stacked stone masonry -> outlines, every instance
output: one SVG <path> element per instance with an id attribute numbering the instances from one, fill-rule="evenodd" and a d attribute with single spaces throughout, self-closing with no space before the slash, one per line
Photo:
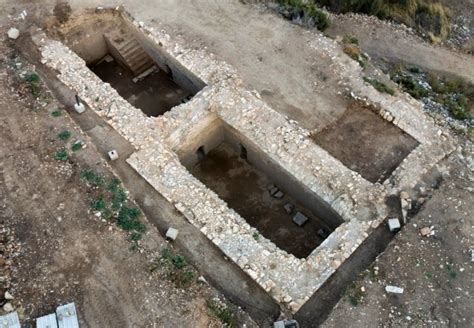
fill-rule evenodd
<path id="1" fill-rule="evenodd" d="M 60 42 L 52 40 L 40 32 L 33 37 L 42 52 L 42 63 L 58 72 L 58 79 L 81 97 L 84 102 L 133 145 L 137 151 L 127 159 L 129 164 L 226 255 L 281 304 L 296 312 L 313 294 L 362 243 L 377 226 L 386 219 L 385 197 L 413 187 L 423 173 L 428 171 L 436 162 L 454 149 L 453 142 L 446 131 L 442 131 L 422 112 L 420 103 L 404 95 L 390 96 L 381 94 L 363 81 L 360 67 L 342 52 L 336 42 L 314 32 L 314 42 L 309 45 L 318 55 L 330 57 L 341 83 L 355 98 L 364 100 L 378 108 L 382 117 L 398 126 L 421 143 L 403 162 L 383 185 L 371 183 L 349 169 L 309 139 L 309 133 L 296 122 L 275 111 L 262 101 L 258 93 L 244 89 L 236 71 L 230 66 L 203 50 L 188 49 L 165 32 L 135 21 L 123 12 L 121 17 L 147 37 L 208 85 L 188 102 L 172 109 L 160 117 L 148 117 L 121 97 L 109 84 L 105 83 L 90 71 L 82 59 Z M 256 229 L 251 226 L 212 191 L 190 174 L 180 161 L 175 151 L 204 121 L 219 119 L 259 146 L 264 153 L 331 206 L 345 221 L 318 247 L 306 258 L 300 259 L 280 249 L 266 238 L 253 238 Z"/>

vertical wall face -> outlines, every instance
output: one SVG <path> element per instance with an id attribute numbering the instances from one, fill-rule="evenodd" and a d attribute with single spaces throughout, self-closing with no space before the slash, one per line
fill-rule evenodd
<path id="1" fill-rule="evenodd" d="M 144 34 L 135 27 L 131 22 L 124 18 L 124 24 L 128 27 L 144 49 L 157 65 L 161 69 L 168 73 L 174 82 L 183 88 L 189 91 L 194 95 L 204 88 L 206 84 L 191 72 L 184 67 L 176 60 L 164 52 L 159 45 L 157 45 Z"/>
<path id="2" fill-rule="evenodd" d="M 182 88 L 194 95 L 204 88 L 206 84 L 191 72 L 184 67 L 176 60 L 170 56 L 157 44 L 135 26 L 125 17 L 120 13 L 115 11 L 111 12 L 104 12 L 100 14 L 92 14 L 84 15 L 71 23 L 65 28 L 58 33 L 68 46 L 77 54 L 86 61 L 87 65 L 93 65 L 111 52 L 105 39 L 103 34 L 112 33 L 117 33 L 125 35 L 130 34 L 135 38 L 160 69 L 168 74 L 171 79 Z M 120 58 L 117 55 L 112 53 L 113 57 Z"/>
<path id="3" fill-rule="evenodd" d="M 224 141 L 224 129 L 221 121 L 217 116 L 211 115 L 200 121 L 189 134 L 184 142 L 180 140 L 167 140 L 173 144 L 173 149 L 179 157 L 182 164 L 186 167 L 193 167 L 200 159 L 197 151 L 200 149 L 206 154 Z"/>
<path id="4" fill-rule="evenodd" d="M 74 20 L 71 20 L 66 27 L 60 29 L 59 33 L 69 47 L 78 55 L 86 61 L 87 65 L 91 65 L 93 64 L 105 56 L 109 51 L 103 35 L 109 31 L 122 29 L 123 23 L 120 14 L 114 11 L 101 14 L 93 14 L 83 15 Z"/>
<path id="5" fill-rule="evenodd" d="M 224 137 L 225 141 L 232 145 L 235 151 L 240 155 L 244 146 L 248 162 L 253 166 L 264 172 L 274 180 L 276 185 L 284 190 L 310 210 L 317 216 L 322 219 L 329 229 L 333 230 L 345 221 L 323 200 L 318 197 L 317 195 L 282 168 L 264 153 L 253 143 L 250 140 L 246 139 L 230 126 L 224 127 Z"/>

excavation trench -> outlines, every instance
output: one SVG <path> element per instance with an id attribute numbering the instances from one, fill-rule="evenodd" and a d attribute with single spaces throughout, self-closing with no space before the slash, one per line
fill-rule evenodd
<path id="1" fill-rule="evenodd" d="M 274 242 L 279 248 L 300 258 L 306 258 L 343 222 L 342 218 L 323 200 L 308 187 L 288 172 L 268 154 L 244 135 L 216 117 L 213 121 L 200 125 L 195 133 L 179 140 L 173 148 L 183 165 L 198 179 L 222 199 L 245 220 L 258 231 L 253 237 L 258 240 L 262 236 Z M 88 66 L 96 75 L 116 89 L 121 96 L 150 116 L 158 116 L 175 106 L 191 98 L 207 85 L 163 51 L 160 44 L 153 41 L 120 15 L 111 14 L 99 20 L 95 17 L 85 17 L 77 24 L 65 28 L 61 37 L 68 46 L 87 62 Z M 181 241 L 202 269 L 208 271 L 212 281 L 258 318 L 274 316 L 275 304 L 263 290 L 258 288 L 242 270 L 228 272 L 222 262 L 214 262 L 208 254 L 221 254 L 197 229 L 191 228 L 183 221 L 178 225 L 175 221 L 171 223 L 179 228 L 183 236 L 199 234 L 196 238 L 185 238 Z M 163 231 L 168 228 L 170 220 L 165 220 L 143 205 L 147 213 Z M 93 114 L 79 115 L 72 115 L 84 128 L 88 115 L 91 120 L 99 119 Z M 142 179 L 136 179 L 144 186 L 134 187 L 133 179 L 128 179 L 133 191 L 141 195 L 144 187 L 151 189 Z M 125 178 L 129 175 L 137 176 L 124 161 L 115 164 L 123 166 Z M 101 136 L 96 136 L 95 141 L 103 140 L 102 151 L 112 148 L 112 143 Z M 174 211 L 171 205 L 162 200 L 161 206 L 171 209 L 163 215 L 167 217 Z M 346 272 L 353 272 L 359 270 L 350 265 Z M 236 280 L 235 284 L 226 285 L 226 280 Z M 199 239 L 201 245 L 193 244 L 192 239 Z M 88 134 L 94 134 L 98 128 L 93 128 Z M 206 244 L 204 253 L 199 249 Z M 241 292 L 242 285 L 249 286 Z"/>
<path id="2" fill-rule="evenodd" d="M 100 14 L 85 15 L 68 25 L 60 27 L 55 33 L 77 54 L 86 61 L 87 66 L 101 79 L 109 84 L 125 99 L 132 105 L 140 109 L 148 116 L 159 116 L 174 107 L 189 100 L 206 85 L 205 83 L 180 64 L 152 40 L 129 21 L 116 12 L 105 12 Z"/>
<path id="3" fill-rule="evenodd" d="M 275 243 L 280 248 L 300 258 L 304 258 L 317 248 L 332 231 L 344 221 L 331 207 L 305 186 L 282 168 L 258 147 L 235 130 L 217 118 L 203 129 L 203 136 L 189 138 L 193 141 L 177 151 L 182 162 L 192 174 L 212 190 L 252 226 L 258 230 L 259 234 L 255 234 L 254 238 L 258 240 L 260 234 Z"/>
<path id="4" fill-rule="evenodd" d="M 416 148 L 419 144 L 416 140 L 394 124 L 386 121 L 377 113 L 375 109 L 361 102 L 354 101 L 339 119 L 319 132 L 312 134 L 313 141 L 326 150 L 350 169 L 359 173 L 366 179 L 374 183 L 386 180 L 412 150 Z"/>

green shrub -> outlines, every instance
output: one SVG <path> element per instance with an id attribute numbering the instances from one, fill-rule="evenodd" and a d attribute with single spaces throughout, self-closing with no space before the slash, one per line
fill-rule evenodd
<path id="1" fill-rule="evenodd" d="M 53 110 L 55 111 L 51 112 L 51 115 L 54 117 L 60 117 L 62 114 L 60 110 Z"/>
<path id="2" fill-rule="evenodd" d="M 359 41 L 356 37 L 348 35 L 345 35 L 343 39 L 343 43 L 346 44 L 353 44 L 357 46 L 359 46 Z"/>
<path id="3" fill-rule="evenodd" d="M 83 142 L 79 140 L 75 142 L 71 145 L 71 149 L 74 153 L 75 152 L 79 150 L 82 149 L 83 143 Z"/>
<path id="4" fill-rule="evenodd" d="M 68 131 L 63 131 L 59 133 L 58 136 L 59 139 L 64 141 L 68 140 L 71 136 L 71 133 Z"/>
<path id="5" fill-rule="evenodd" d="M 88 169 L 84 169 L 81 173 L 81 178 L 85 179 L 87 182 L 93 186 L 99 186 L 103 185 L 104 181 L 104 176 L 100 174 L 96 173 L 92 170 Z"/>
<path id="6" fill-rule="evenodd" d="M 208 308 L 209 308 L 214 315 L 223 323 L 228 327 L 235 327 L 237 326 L 235 317 L 231 310 L 226 306 L 224 305 L 219 304 L 218 302 L 213 300 L 209 300 L 207 303 Z"/>
<path id="7" fill-rule="evenodd" d="M 35 72 L 29 72 L 25 75 L 24 79 L 26 82 L 31 83 L 38 83 L 40 82 L 40 78 L 38 74 Z"/>
<path id="8" fill-rule="evenodd" d="M 120 188 L 121 182 L 120 180 L 114 177 L 114 178 L 111 179 L 107 187 L 107 190 L 112 193 L 114 193 L 118 192 Z"/>
<path id="9" fill-rule="evenodd" d="M 466 99 L 463 95 L 456 95 L 458 96 L 454 99 L 449 99 L 446 103 L 448 109 L 453 116 L 453 117 L 457 119 L 462 120 L 469 118 L 470 116 L 469 109 L 468 111 Z"/>
<path id="10" fill-rule="evenodd" d="M 446 38 L 449 33 L 450 27 L 450 10 L 439 1 L 431 0 L 314 0 L 313 2 L 326 7 L 333 11 L 345 13 L 348 12 L 356 12 L 376 16 L 381 19 L 390 19 L 413 27 L 417 27 L 431 34 L 433 40 Z"/>
<path id="11" fill-rule="evenodd" d="M 28 86 L 29 89 L 33 96 L 37 97 L 39 96 L 41 92 L 40 79 L 39 75 L 35 72 L 29 72 L 24 76 L 24 80 Z"/>
<path id="12" fill-rule="evenodd" d="M 117 190 L 113 193 L 112 198 L 112 203 L 111 207 L 115 210 L 119 210 L 123 205 L 123 203 L 127 200 L 127 196 L 125 192 L 122 188 L 118 187 L 117 186 Z"/>
<path id="13" fill-rule="evenodd" d="M 133 230 L 137 232 L 142 233 L 146 231 L 146 225 L 143 223 L 137 220 L 137 218 L 140 212 L 137 208 L 130 208 L 126 206 L 122 206 L 118 212 L 117 221 L 117 225 L 124 230 L 129 231 Z"/>
<path id="14" fill-rule="evenodd" d="M 162 257 L 165 261 L 166 262 L 170 263 L 177 269 L 181 269 L 188 265 L 184 257 L 178 254 L 175 254 L 172 250 L 168 248 L 164 248 L 162 251 Z"/>
<path id="15" fill-rule="evenodd" d="M 455 270 L 454 271 L 454 266 L 451 264 L 446 264 L 445 267 L 447 272 L 450 279 L 453 279 L 457 277 L 457 274 Z"/>
<path id="16" fill-rule="evenodd" d="M 67 150 L 67 149 L 62 148 L 62 149 L 57 150 L 54 155 L 55 159 L 62 161 L 67 161 L 69 158 L 69 154 Z"/>
<path id="17" fill-rule="evenodd" d="M 101 196 L 95 199 L 91 202 L 91 207 L 93 210 L 100 211 L 104 210 L 106 207 L 106 203 L 103 197 L 104 196 Z"/>
<path id="18" fill-rule="evenodd" d="M 316 28 L 321 31 L 322 31 L 326 30 L 329 26 L 330 23 L 328 14 L 319 9 L 315 6 L 311 4 L 307 4 L 304 8 L 305 13 L 314 20 Z"/>
<path id="19" fill-rule="evenodd" d="M 373 79 L 365 77 L 364 76 L 364 81 L 365 81 L 370 84 L 378 91 L 382 93 L 386 93 L 393 96 L 395 94 L 395 90 L 390 87 L 384 83 L 380 81 Z"/>
<path id="20" fill-rule="evenodd" d="M 129 241 L 133 242 L 137 242 L 141 240 L 142 238 L 142 234 L 134 231 L 135 232 L 131 232 L 127 238 Z"/>
<path id="21" fill-rule="evenodd" d="M 309 2 L 305 2 L 302 0 L 277 0 L 276 2 L 285 7 L 291 9 L 302 12 L 308 17 L 312 18 L 317 29 L 323 31 L 328 27 L 330 23 L 328 14 L 321 10 L 313 3 Z"/>
<path id="22" fill-rule="evenodd" d="M 425 89 L 422 85 L 411 76 L 407 75 L 400 75 L 393 78 L 395 82 L 399 84 L 401 87 L 413 97 L 417 99 L 419 99 L 425 97 L 429 95 L 429 90 Z"/>

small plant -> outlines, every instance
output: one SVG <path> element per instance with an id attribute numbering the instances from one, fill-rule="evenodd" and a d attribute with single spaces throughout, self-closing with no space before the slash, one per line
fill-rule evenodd
<path id="1" fill-rule="evenodd" d="M 355 44 L 349 40 L 350 41 L 345 43 L 343 39 L 343 51 L 350 57 L 354 60 L 358 62 L 361 67 L 364 68 L 366 67 L 366 62 L 367 58 L 361 51 L 358 45 L 359 44 Z"/>
<path id="2" fill-rule="evenodd" d="M 349 303 L 354 307 L 358 306 L 359 304 L 359 299 L 354 296 L 350 295 L 349 294 L 347 298 Z"/>
<path id="3" fill-rule="evenodd" d="M 32 94 L 32 95 L 36 97 L 40 95 L 41 91 L 40 84 L 40 79 L 39 75 L 35 72 L 29 72 L 24 76 L 24 80 L 27 84 L 29 89 Z"/>
<path id="4" fill-rule="evenodd" d="M 378 91 L 382 93 L 386 93 L 393 96 L 395 94 L 395 90 L 388 86 L 384 83 L 380 81 L 366 77 L 364 77 L 364 81 L 365 81 L 370 84 Z"/>
<path id="5" fill-rule="evenodd" d="M 67 161 L 69 158 L 69 154 L 67 150 L 63 148 L 56 151 L 54 155 L 55 159 L 62 161 Z"/>
<path id="6" fill-rule="evenodd" d="M 180 269 L 184 268 L 187 264 L 185 258 L 179 254 L 175 254 L 172 250 L 168 248 L 164 248 L 162 252 L 162 259 L 163 259 L 167 262 L 172 264 L 176 269 Z"/>
<path id="7" fill-rule="evenodd" d="M 207 305 L 211 312 L 223 323 L 228 327 L 236 327 L 236 320 L 234 315 L 230 309 L 226 306 L 214 300 L 208 300 Z"/>
<path id="8" fill-rule="evenodd" d="M 136 242 L 135 243 L 141 240 L 142 238 L 142 234 L 137 232 L 132 232 L 128 235 L 127 239 L 132 242 Z"/>
<path id="9" fill-rule="evenodd" d="M 61 140 L 65 141 L 69 139 L 71 137 L 71 133 L 69 131 L 65 130 L 66 131 L 63 131 L 58 134 L 58 138 Z"/>
<path id="10" fill-rule="evenodd" d="M 256 241 L 258 241 L 260 236 L 258 232 L 254 232 L 252 236 Z"/>
<path id="11" fill-rule="evenodd" d="M 278 0 L 277 2 L 284 8 L 293 13 L 295 15 L 285 16 L 290 19 L 300 17 L 304 15 L 310 18 L 315 27 L 320 31 L 324 31 L 329 25 L 329 18 L 328 14 L 318 8 L 315 4 L 310 2 L 306 2 L 302 0 Z"/>
<path id="12" fill-rule="evenodd" d="M 452 115 L 453 117 L 459 120 L 463 120 L 469 118 L 470 114 L 467 105 L 465 97 L 462 95 L 456 95 L 456 96 L 446 101 L 446 104 L 449 111 Z"/>
<path id="13" fill-rule="evenodd" d="M 107 186 L 107 190 L 112 193 L 116 193 L 118 192 L 120 188 L 121 182 L 120 180 L 114 177 L 111 180 Z"/>
<path id="14" fill-rule="evenodd" d="M 82 149 L 83 145 L 83 142 L 79 140 L 75 142 L 71 145 L 71 149 L 74 153 L 75 152 L 79 150 Z"/>
<path id="15" fill-rule="evenodd" d="M 118 213 L 117 220 L 117 225 L 122 229 L 126 231 L 133 231 L 133 230 L 137 232 L 142 233 L 146 231 L 146 225 L 143 223 L 137 220 L 137 213 L 140 213 L 138 209 L 134 208 L 129 208 L 126 206 L 122 206 Z"/>
<path id="16" fill-rule="evenodd" d="M 457 274 L 455 270 L 454 269 L 453 265 L 448 263 L 448 264 L 445 265 L 446 270 L 450 279 L 455 279 L 457 276 Z"/>
<path id="17" fill-rule="evenodd" d="M 353 36 L 349 35 L 345 35 L 343 39 L 343 43 L 346 44 L 353 44 L 357 46 L 359 45 L 359 42 L 357 38 Z"/>
<path id="18" fill-rule="evenodd" d="M 106 207 L 106 203 L 102 195 L 96 199 L 94 199 L 91 203 L 91 207 L 93 210 L 100 211 L 104 210 Z"/>
<path id="19" fill-rule="evenodd" d="M 112 206 L 111 204 L 112 209 L 117 210 L 121 209 L 123 205 L 123 203 L 127 200 L 127 196 L 125 192 L 122 188 L 119 187 L 118 186 L 116 191 L 112 193 Z"/>
<path id="20" fill-rule="evenodd" d="M 104 176 L 100 174 L 96 173 L 92 170 L 88 169 L 84 169 L 81 173 L 81 178 L 85 179 L 90 185 L 95 186 L 99 186 L 103 185 L 104 181 Z"/>
<path id="21" fill-rule="evenodd" d="M 51 112 L 51 116 L 56 117 L 60 117 L 62 114 L 60 110 L 53 110 L 55 111 Z"/>
<path id="22" fill-rule="evenodd" d="M 358 306 L 361 302 L 363 297 L 363 293 L 361 289 L 355 281 L 346 291 L 346 298 L 349 303 L 354 307 Z M 365 272 L 364 275 L 366 274 Z"/>
<path id="23" fill-rule="evenodd" d="M 425 97 L 429 95 L 429 90 L 427 89 L 411 76 L 402 74 L 403 75 L 398 75 L 393 78 L 393 80 L 401 86 L 407 92 L 413 97 L 417 99 L 420 99 Z"/>

